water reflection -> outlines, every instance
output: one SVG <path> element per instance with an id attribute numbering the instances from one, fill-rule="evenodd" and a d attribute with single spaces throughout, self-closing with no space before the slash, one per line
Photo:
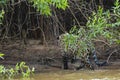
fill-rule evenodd
<path id="1" fill-rule="evenodd" d="M 33 80 L 120 80 L 120 70 L 97 70 L 93 71 L 89 70 L 84 70 L 82 71 L 53 71 L 46 73 L 42 73 L 34 75 Z"/>

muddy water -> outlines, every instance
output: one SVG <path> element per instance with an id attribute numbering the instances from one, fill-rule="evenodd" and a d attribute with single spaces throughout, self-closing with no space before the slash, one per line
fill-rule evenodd
<path id="1" fill-rule="evenodd" d="M 29 80 L 120 80 L 120 69 L 116 70 L 98 70 L 92 71 L 88 70 L 76 71 L 53 71 L 42 73 L 36 74 Z"/>

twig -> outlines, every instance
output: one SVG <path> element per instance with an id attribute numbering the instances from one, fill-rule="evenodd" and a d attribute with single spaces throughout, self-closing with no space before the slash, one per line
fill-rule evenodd
<path id="1" fill-rule="evenodd" d="M 116 49 L 111 53 L 110 54 L 107 59 L 106 62 L 108 63 L 110 59 L 110 58 L 114 52 L 117 52 L 117 49 Z"/>

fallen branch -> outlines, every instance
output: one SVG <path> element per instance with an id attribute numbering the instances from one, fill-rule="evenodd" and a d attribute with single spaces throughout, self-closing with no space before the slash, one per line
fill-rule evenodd
<path id="1" fill-rule="evenodd" d="M 108 63 L 110 59 L 110 57 L 111 57 L 113 53 L 117 52 L 117 49 L 116 49 L 112 52 L 111 52 L 106 61 Z"/>

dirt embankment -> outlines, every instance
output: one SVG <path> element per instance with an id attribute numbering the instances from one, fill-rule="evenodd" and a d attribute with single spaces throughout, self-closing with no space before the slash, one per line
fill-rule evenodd
<path id="1" fill-rule="evenodd" d="M 16 43 L 14 44 L 12 44 L 0 45 L 0 52 L 1 52 L 5 54 L 4 59 L 3 61 L 1 58 L 0 63 L 1 64 L 2 64 L 6 66 L 14 65 L 19 62 L 24 61 L 31 67 L 35 67 L 37 71 L 49 70 L 54 69 L 62 69 L 62 63 L 61 58 L 62 58 L 61 54 L 62 54 L 60 47 L 52 45 L 47 46 L 35 44 L 34 45 L 32 44 L 22 46 Z M 102 59 L 107 59 L 109 55 L 110 58 L 109 59 L 109 64 L 108 66 L 100 67 L 100 69 L 116 69 L 120 68 L 120 48 L 118 48 L 116 52 L 112 52 L 117 48 L 111 48 L 107 53 L 100 57 L 104 58 Z M 53 66 L 52 67 L 47 64 L 51 64 L 55 65 Z M 108 53 L 109 51 L 109 54 Z"/>
<path id="2" fill-rule="evenodd" d="M 61 65 L 61 60 L 62 56 L 61 55 L 61 51 L 60 47 L 52 45 L 47 46 L 43 45 L 42 44 L 41 46 L 38 41 L 32 41 L 31 44 L 26 45 L 22 45 L 18 43 L 12 43 L 1 45 L 0 46 L 0 52 L 4 53 L 5 54 L 4 59 L 0 59 L 0 64 L 2 64 L 6 66 L 13 66 L 17 63 L 22 62 L 20 61 L 25 61 L 27 64 L 28 65 L 31 67 L 35 67 L 38 71 L 45 69 L 45 70 L 54 69 L 52 68 L 56 69 L 60 69 L 62 64 Z M 57 67 L 51 67 L 47 65 L 50 63 L 51 63 L 55 66 Z M 36 43 L 34 42 L 38 42 L 39 43 Z"/>

